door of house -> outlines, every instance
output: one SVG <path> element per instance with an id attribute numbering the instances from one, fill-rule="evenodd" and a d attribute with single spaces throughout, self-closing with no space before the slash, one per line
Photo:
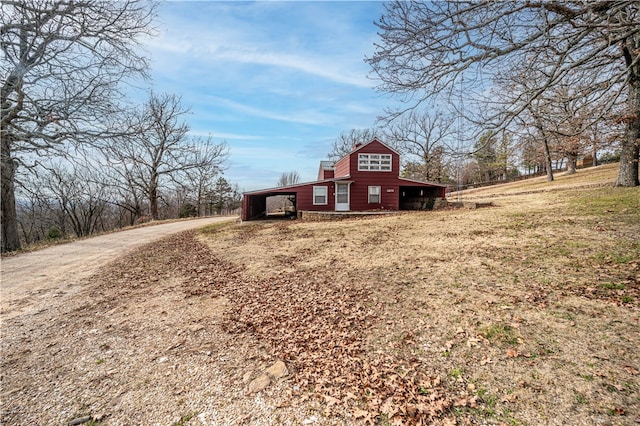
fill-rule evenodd
<path id="1" fill-rule="evenodd" d="M 336 182 L 336 190 L 335 211 L 349 211 L 350 206 L 349 205 L 349 189 L 350 183 L 340 183 Z"/>

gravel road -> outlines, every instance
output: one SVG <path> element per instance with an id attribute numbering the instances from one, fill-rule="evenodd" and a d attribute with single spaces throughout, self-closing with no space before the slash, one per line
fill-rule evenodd
<path id="1" fill-rule="evenodd" d="M 233 221 L 234 217 L 184 221 L 146 227 L 100 236 L 3 259 L 0 321 L 2 336 L 0 347 L 0 424 L 17 426 L 78 424 L 91 421 L 106 425 L 245 425 L 304 424 L 309 408 L 291 404 L 295 376 L 290 374 L 276 380 L 258 394 L 248 392 L 248 381 L 258 377 L 278 360 L 265 344 L 247 335 L 226 332 L 225 312 L 232 303 L 221 290 L 233 285 L 238 277 L 236 267 L 219 260 L 191 229 L 220 221 Z"/>
<path id="2" fill-rule="evenodd" d="M 132 249 L 174 233 L 201 227 L 217 222 L 234 220 L 236 217 L 215 217 L 174 222 L 148 226 L 88 238 L 10 257 L 3 258 L 0 265 L 0 295 L 1 299 L 0 318 L 3 321 L 20 314 L 35 310 L 51 296 L 59 297 L 72 294 L 79 289 L 77 285 L 90 276 L 100 267 L 117 256 L 124 255 Z"/>

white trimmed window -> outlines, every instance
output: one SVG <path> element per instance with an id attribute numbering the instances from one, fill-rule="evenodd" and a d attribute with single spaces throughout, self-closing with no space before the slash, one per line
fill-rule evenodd
<path id="1" fill-rule="evenodd" d="M 358 171 L 392 171 L 392 158 L 391 154 L 358 154 Z"/>
<path id="2" fill-rule="evenodd" d="M 314 186 L 313 189 L 313 205 L 327 205 L 328 203 L 328 187 L 326 186 Z"/>
<path id="3" fill-rule="evenodd" d="M 381 187 L 379 186 L 369 186 L 368 189 L 368 203 L 371 204 L 377 204 L 381 202 Z"/>

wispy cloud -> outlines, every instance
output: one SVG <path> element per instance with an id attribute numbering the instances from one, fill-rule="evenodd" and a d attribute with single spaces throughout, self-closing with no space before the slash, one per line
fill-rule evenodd
<path id="1" fill-rule="evenodd" d="M 211 131 L 194 130 L 190 130 L 189 135 L 196 137 L 205 137 L 203 138 L 211 137 L 215 139 L 234 140 L 254 140 L 252 141 L 261 140 L 265 139 L 263 136 L 251 135 L 244 134 L 230 133 Z"/>
<path id="2" fill-rule="evenodd" d="M 210 98 L 219 106 L 223 106 L 241 113 L 263 118 L 287 122 L 314 125 L 320 125 L 329 123 L 333 120 L 331 116 L 309 109 L 292 113 L 281 114 L 268 109 L 260 108 L 244 104 L 228 99 L 220 98 L 214 96 Z"/>
<path id="3" fill-rule="evenodd" d="M 273 186 L 281 172 L 297 169 L 303 180 L 316 178 L 318 162 L 330 151 L 331 140 L 345 130 L 372 126 L 386 102 L 371 89 L 375 83 L 367 78 L 368 68 L 362 59 L 371 52 L 377 31 L 373 23 L 383 7 L 381 2 L 213 1 L 161 2 L 159 20 L 160 36 L 147 42 L 147 49 L 152 55 L 154 91 L 182 94 L 183 105 L 190 107 L 191 135 L 227 141 L 231 154 L 225 176 L 245 189 L 257 189 L 266 183 Z"/>
<path id="4" fill-rule="evenodd" d="M 296 7 L 290 2 L 227 3 L 223 2 L 207 3 L 185 3 L 192 14 L 165 17 L 168 25 L 179 30 L 150 41 L 149 45 L 155 52 L 170 55 L 184 55 L 212 64 L 234 62 L 291 69 L 338 83 L 367 88 L 372 86 L 372 82 L 366 78 L 366 68 L 363 63 L 361 54 L 353 54 L 360 50 L 362 37 L 357 36 L 357 29 L 349 25 L 347 4 L 337 4 L 331 10 L 309 2 L 303 7 Z M 314 48 L 310 49 L 306 37 L 313 37 Z M 175 8 L 176 4 L 168 3 L 168 8 Z M 342 9 L 343 13 L 334 12 Z"/>
<path id="5" fill-rule="evenodd" d="M 355 72 L 351 70 L 343 68 L 345 64 L 336 64 L 335 58 L 320 56 L 303 56 L 287 53 L 258 51 L 237 46 L 233 49 L 220 49 L 217 45 L 210 50 L 211 58 L 220 60 L 263 65 L 286 68 L 292 69 L 323 78 L 339 83 L 362 87 L 372 87 L 372 82 L 364 77 L 359 71 Z"/>

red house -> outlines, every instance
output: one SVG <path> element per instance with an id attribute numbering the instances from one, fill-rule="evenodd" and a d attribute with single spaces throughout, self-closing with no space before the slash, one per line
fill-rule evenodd
<path id="1" fill-rule="evenodd" d="M 337 161 L 321 161 L 317 181 L 244 193 L 241 220 L 251 220 L 266 217 L 266 198 L 273 196 L 287 196 L 293 203 L 295 212 L 299 217 L 303 211 L 336 211 L 334 212 L 396 210 L 431 210 L 436 202 L 445 198 L 446 185 L 405 179 L 400 177 L 400 154 L 379 140 L 375 139 L 365 144 L 357 144 L 349 154 Z"/>

